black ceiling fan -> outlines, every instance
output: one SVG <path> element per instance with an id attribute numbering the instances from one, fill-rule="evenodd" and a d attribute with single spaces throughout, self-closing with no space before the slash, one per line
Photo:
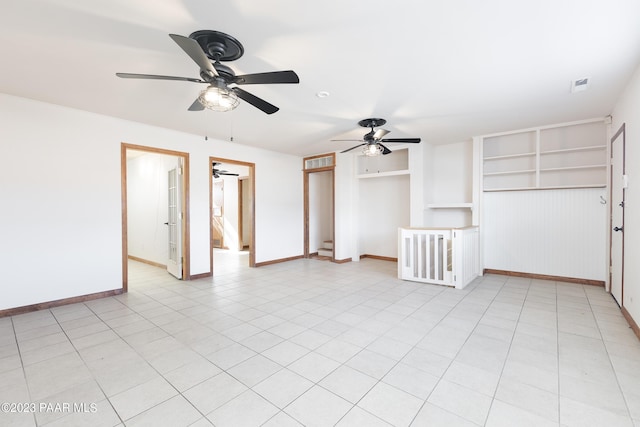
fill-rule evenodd
<path id="1" fill-rule="evenodd" d="M 369 118 L 358 121 L 358 126 L 365 127 L 372 129 L 366 134 L 365 134 L 362 140 L 330 140 L 333 141 L 361 141 L 362 143 L 341 152 L 342 154 L 360 147 L 364 147 L 365 154 L 370 155 L 374 155 L 381 154 L 385 155 L 391 153 L 392 151 L 381 143 L 421 143 L 421 138 L 382 138 L 390 132 L 390 131 L 383 129 L 374 130 L 375 127 L 382 126 L 386 123 L 386 120 L 381 118 Z"/>
<path id="2" fill-rule="evenodd" d="M 222 32 L 207 30 L 193 32 L 189 37 L 173 34 L 169 35 L 200 68 L 200 78 L 128 73 L 116 73 L 117 77 L 126 78 L 187 81 L 198 83 L 204 83 L 209 85 L 189 108 L 190 111 L 202 111 L 205 107 L 218 111 L 228 111 L 238 106 L 238 97 L 268 114 L 276 113 L 279 108 L 256 96 L 238 87 L 239 85 L 258 84 L 270 84 L 299 83 L 299 78 L 295 72 L 291 70 L 241 75 L 236 76 L 234 71 L 219 61 L 232 61 L 241 57 L 245 51 L 240 41 Z M 221 100 L 214 100 L 209 93 L 218 96 Z"/>
<path id="3" fill-rule="evenodd" d="M 235 173 L 231 173 L 225 170 L 221 170 L 216 168 L 216 166 L 218 166 L 222 164 L 223 163 L 217 162 L 212 162 L 212 173 L 214 178 L 220 178 L 221 175 L 230 176 L 239 176 L 239 174 Z"/>

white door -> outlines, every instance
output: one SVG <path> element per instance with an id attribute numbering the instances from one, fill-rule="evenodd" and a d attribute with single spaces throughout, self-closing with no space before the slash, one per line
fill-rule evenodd
<path id="1" fill-rule="evenodd" d="M 168 171 L 168 248 L 169 258 L 167 262 L 167 271 L 178 279 L 182 279 L 182 223 L 183 219 L 182 206 L 182 168 L 179 166 Z"/>
<path id="2" fill-rule="evenodd" d="M 624 236 L 623 232 L 624 220 L 624 145 L 625 141 L 624 126 L 612 137 L 611 150 L 612 161 L 611 164 L 611 193 L 609 198 L 611 205 L 611 249 L 610 253 L 611 261 L 611 293 L 619 306 L 623 307 L 623 296 L 624 292 L 623 279 L 624 255 Z"/>

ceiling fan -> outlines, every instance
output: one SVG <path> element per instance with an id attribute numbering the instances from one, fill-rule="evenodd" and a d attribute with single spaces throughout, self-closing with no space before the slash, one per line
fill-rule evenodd
<path id="1" fill-rule="evenodd" d="M 341 152 L 344 153 L 355 149 L 359 147 L 363 147 L 363 153 L 368 156 L 385 155 L 391 153 L 392 151 L 381 143 L 421 143 L 421 138 L 382 138 L 390 132 L 390 131 L 383 129 L 374 130 L 375 127 L 382 126 L 386 123 L 386 120 L 381 118 L 368 118 L 358 122 L 359 126 L 370 128 L 370 132 L 364 135 L 363 140 L 330 140 L 333 141 L 361 141 L 362 143 Z"/>
<path id="2" fill-rule="evenodd" d="M 231 173 L 225 170 L 221 170 L 216 168 L 216 166 L 223 164 L 219 162 L 212 162 L 212 169 L 213 177 L 216 178 L 220 178 L 220 175 L 233 176 L 239 176 L 239 174 L 235 173 Z"/>
<path id="3" fill-rule="evenodd" d="M 207 30 L 193 32 L 189 37 L 173 34 L 169 35 L 179 46 L 200 68 L 200 78 L 128 73 L 116 73 L 117 77 L 125 78 L 185 81 L 208 84 L 207 88 L 201 92 L 199 96 L 187 110 L 192 111 L 200 111 L 208 108 L 217 111 L 228 111 L 234 109 L 239 103 L 239 98 L 268 114 L 276 113 L 279 108 L 237 86 L 241 85 L 264 84 L 299 83 L 299 78 L 293 70 L 238 75 L 230 68 L 219 61 L 232 61 L 241 57 L 245 51 L 240 41 L 222 32 Z"/>

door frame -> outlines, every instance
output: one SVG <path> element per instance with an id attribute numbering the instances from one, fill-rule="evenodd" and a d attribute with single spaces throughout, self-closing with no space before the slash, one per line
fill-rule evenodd
<path id="1" fill-rule="evenodd" d="M 626 172 L 625 160 L 626 156 L 626 125 L 624 122 L 616 133 L 610 138 L 610 151 L 611 155 L 610 162 L 610 181 L 608 198 L 609 200 L 609 264 L 609 293 L 613 294 L 613 259 L 614 255 L 613 244 L 613 218 L 614 201 L 613 194 L 613 180 L 621 177 L 614 177 L 613 162 L 613 145 L 621 136 L 622 150 L 622 156 L 621 163 L 623 176 Z M 624 231 L 623 229 L 621 237 L 621 246 L 620 257 L 621 255 L 620 266 L 621 270 L 620 275 L 621 284 L 620 301 L 616 301 L 622 309 L 624 305 Z M 622 200 L 625 201 L 626 188 L 622 188 Z M 623 206 L 622 211 L 622 225 L 624 230 L 624 218 L 625 211 Z"/>
<path id="2" fill-rule="evenodd" d="M 310 230 L 310 222 L 309 177 L 311 173 L 330 172 L 331 185 L 332 211 L 331 217 L 332 225 L 332 245 L 333 245 L 331 262 L 335 262 L 335 249 L 336 245 L 335 238 L 335 153 L 325 154 L 303 158 L 303 166 L 304 208 L 304 253 L 303 257 L 306 259 L 310 258 L 310 240 L 309 236 Z M 312 160 L 318 158 L 327 158 L 332 157 L 331 165 L 327 166 L 308 168 L 309 163 L 312 163 Z"/>
<path id="3" fill-rule="evenodd" d="M 182 223 L 182 245 L 183 269 L 182 280 L 190 280 L 190 223 L 189 200 L 190 196 L 189 167 L 189 153 L 170 150 L 152 147 L 130 144 L 122 142 L 121 145 L 121 198 L 122 220 L 122 288 L 124 292 L 128 292 L 128 239 L 127 186 L 127 151 L 129 150 L 173 156 L 181 158 L 183 166 L 183 187 L 182 210 L 184 217 Z"/>
<path id="4" fill-rule="evenodd" d="M 212 162 L 217 162 L 248 167 L 248 177 L 251 187 L 251 200 L 249 208 L 251 217 L 250 225 L 251 229 L 251 236 L 249 246 L 249 267 L 256 267 L 255 254 L 255 168 L 255 163 L 241 161 L 218 157 L 210 155 L 208 164 L 209 166 L 209 223 L 210 269 L 212 277 L 214 273 L 214 266 L 213 257 L 214 251 L 212 238 L 213 204 L 213 175 Z"/>
<path id="5" fill-rule="evenodd" d="M 251 189 L 250 184 L 250 180 L 249 176 L 239 176 L 238 179 L 238 223 L 237 227 L 240 244 L 239 246 L 239 250 L 244 250 L 244 220 L 245 212 L 250 210 L 250 208 L 245 208 L 244 203 L 243 197 L 246 186 L 249 185 L 249 189 Z"/>
<path id="6" fill-rule="evenodd" d="M 225 207 L 224 194 L 224 180 L 216 181 L 212 177 L 211 192 L 211 206 L 210 210 L 211 214 L 211 244 L 214 248 L 225 249 L 224 238 L 224 213 Z M 214 245 L 213 233 L 214 225 L 214 220 L 213 201 L 214 197 L 213 195 L 216 185 L 216 184 L 220 184 L 222 196 L 222 205 L 220 208 L 220 214 L 219 218 L 221 218 L 221 228 L 220 243 L 218 247 Z"/>

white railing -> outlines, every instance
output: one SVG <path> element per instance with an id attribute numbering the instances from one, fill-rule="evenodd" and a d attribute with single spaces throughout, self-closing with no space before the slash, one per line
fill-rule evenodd
<path id="1" fill-rule="evenodd" d="M 467 227 L 450 229 L 436 228 L 431 229 L 413 228 L 399 228 L 398 269 L 399 279 L 452 286 L 459 289 L 463 288 L 480 274 L 479 269 L 479 250 L 478 227 Z"/>

